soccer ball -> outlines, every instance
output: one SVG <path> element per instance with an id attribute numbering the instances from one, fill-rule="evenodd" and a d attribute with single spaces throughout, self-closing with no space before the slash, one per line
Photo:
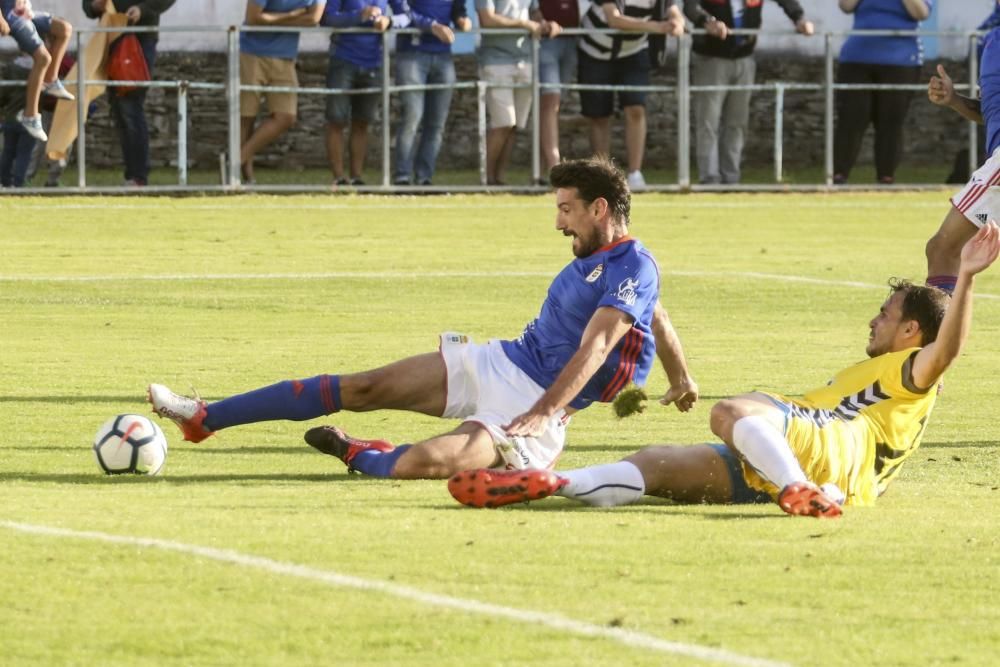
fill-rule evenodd
<path id="1" fill-rule="evenodd" d="M 128 473 L 156 475 L 162 470 L 167 454 L 167 441 L 160 427 L 146 417 L 132 414 L 122 414 L 111 418 L 102 425 L 94 438 L 93 449 L 98 465 L 107 474 L 117 474 Z"/>

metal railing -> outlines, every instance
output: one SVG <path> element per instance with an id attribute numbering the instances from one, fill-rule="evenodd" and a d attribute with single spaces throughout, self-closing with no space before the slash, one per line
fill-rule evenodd
<path id="1" fill-rule="evenodd" d="M 520 87 L 532 90 L 531 133 L 531 186 L 486 186 L 486 93 L 490 84 L 481 80 L 439 84 L 396 86 L 391 79 L 391 40 L 401 33 L 420 34 L 415 28 L 381 32 L 382 48 L 381 87 L 364 89 L 342 89 L 240 85 L 239 40 L 240 32 L 351 33 L 373 33 L 369 29 L 283 28 L 248 26 L 176 26 L 146 27 L 131 26 L 113 28 L 81 27 L 76 30 L 77 67 L 76 90 L 79 99 L 88 85 L 125 85 L 176 90 L 177 102 L 177 185 L 148 187 L 138 190 L 128 187 L 95 187 L 87 184 L 86 104 L 77 104 L 78 135 L 76 141 L 77 183 L 75 187 L 19 189 L 21 193 L 98 192 L 111 193 L 217 191 L 329 191 L 327 185 L 251 185 L 240 182 L 240 91 L 285 92 L 308 95 L 359 94 L 381 93 L 382 112 L 381 117 L 381 184 L 354 190 L 385 192 L 435 191 L 442 192 L 495 190 L 542 191 L 541 180 L 539 107 L 542 90 L 574 90 L 642 91 L 657 94 L 675 93 L 677 108 L 677 183 L 648 186 L 648 190 L 682 191 L 712 187 L 691 184 L 690 127 L 692 94 L 721 90 L 769 91 L 774 93 L 774 185 L 741 186 L 741 189 L 811 189 L 833 185 L 834 94 L 840 90 L 926 90 L 926 84 L 902 85 L 842 84 L 834 82 L 834 39 L 853 34 L 877 36 L 946 36 L 969 41 L 968 83 L 955 85 L 958 90 L 975 91 L 978 78 L 977 39 L 982 33 L 972 31 L 853 31 L 824 33 L 824 77 L 822 83 L 775 82 L 738 86 L 729 85 L 691 86 L 689 73 L 692 49 L 691 34 L 671 39 L 677 47 L 676 85 L 620 86 L 583 85 L 574 83 L 543 84 L 538 80 L 539 40 L 531 39 L 532 82 L 518 85 L 503 84 L 504 88 Z M 444 88 L 476 90 L 480 185 L 476 186 L 394 186 L 391 181 L 391 120 L 389 112 L 392 95 L 400 92 Z M 181 80 L 119 81 L 87 79 L 83 36 L 98 33 L 134 33 L 158 32 L 225 33 L 227 64 L 225 83 Z M 788 90 L 821 91 L 824 96 L 824 184 L 802 186 L 783 185 L 783 154 L 784 94 Z M 224 182 L 216 186 L 188 184 L 188 90 L 225 90 L 228 115 Z M 970 122 L 968 144 L 970 174 L 979 165 L 975 123 Z M 514 29 L 479 29 L 478 34 L 503 35 L 524 35 L 526 31 Z M 589 33 L 619 34 L 614 30 L 565 29 L 562 35 L 577 36 Z M 736 35 L 789 35 L 790 31 L 733 30 Z M 23 85 L 23 82 L 3 81 L 0 85 Z M 706 34 L 701 29 L 692 34 Z"/>

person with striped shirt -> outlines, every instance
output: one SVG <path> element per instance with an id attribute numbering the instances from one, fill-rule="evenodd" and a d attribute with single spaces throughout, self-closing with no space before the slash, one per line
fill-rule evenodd
<path id="1" fill-rule="evenodd" d="M 582 85 L 603 86 L 648 86 L 650 82 L 650 61 L 648 53 L 648 34 L 678 36 L 684 32 L 685 20 L 679 8 L 672 0 L 668 0 L 665 18 L 653 16 L 659 0 L 616 0 L 601 2 L 594 0 L 581 21 L 581 27 L 588 30 L 619 30 L 619 34 L 590 32 L 581 38 L 578 44 L 578 83 Z M 641 171 L 646 137 L 645 91 L 616 91 L 592 89 L 580 91 L 582 115 L 589 120 L 591 149 L 595 155 L 610 155 L 610 125 L 616 98 L 624 116 L 628 184 L 634 191 L 647 185 Z"/>

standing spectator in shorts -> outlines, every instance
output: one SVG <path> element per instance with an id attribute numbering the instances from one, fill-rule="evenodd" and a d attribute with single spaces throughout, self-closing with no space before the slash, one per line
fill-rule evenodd
<path id="1" fill-rule="evenodd" d="M 577 40 L 575 36 L 560 35 L 541 42 L 539 57 L 539 79 L 541 84 L 569 84 L 577 67 Z M 540 148 L 546 173 L 561 161 L 559 142 L 559 116 L 561 97 L 561 90 L 542 88 L 540 100 Z M 578 0 L 539 0 L 539 7 L 532 15 L 533 20 L 546 21 L 564 28 L 578 28 L 580 23 Z"/>
<path id="2" fill-rule="evenodd" d="M 149 153 L 149 132 L 144 107 L 148 88 L 140 87 L 120 95 L 113 86 L 107 91 L 111 112 L 117 126 L 123 158 L 125 185 L 140 187 L 147 185 L 150 168 Z M 125 12 L 129 25 L 144 26 L 159 26 L 160 15 L 172 6 L 176 0 L 115 0 L 111 5 L 119 12 Z M 134 33 L 140 43 L 151 78 L 154 70 L 158 32 Z M 101 18 L 111 0 L 82 0 L 83 11 L 90 19 Z M 113 53 L 120 42 L 120 38 L 109 47 L 109 53 Z"/>
<path id="3" fill-rule="evenodd" d="M 531 38 L 558 36 L 560 25 L 545 20 L 537 21 L 530 18 L 532 10 L 537 8 L 536 0 L 476 0 L 475 4 L 481 28 L 513 28 L 527 30 L 523 35 L 483 35 L 479 52 L 480 77 L 489 84 L 486 100 L 489 122 L 487 133 L 486 160 L 487 185 L 505 185 L 505 174 L 516 138 L 516 129 L 526 128 L 532 101 Z"/>
<path id="4" fill-rule="evenodd" d="M 350 185 L 363 186 L 362 174 L 367 150 L 369 125 L 376 120 L 381 95 L 376 92 L 360 94 L 336 94 L 327 96 L 326 113 L 327 120 L 326 147 L 335 186 Z M 331 35 L 330 58 L 326 84 L 329 89 L 366 89 L 382 87 L 382 35 L 374 33 L 348 33 Z M 366 27 L 382 33 L 391 27 L 403 28 L 410 24 L 410 9 L 404 0 L 330 0 L 323 15 L 321 25 L 341 28 Z M 350 181 L 345 177 L 343 161 L 344 131 L 349 123 Z M 386 13 L 391 5 L 393 13 L 391 17 Z"/>
<path id="5" fill-rule="evenodd" d="M 455 37 L 450 25 L 463 32 L 470 30 L 471 22 L 467 14 L 464 0 L 412 0 L 411 10 L 414 26 L 425 32 L 417 36 L 406 34 L 398 36 L 396 47 L 396 83 L 401 86 L 430 84 L 455 84 L 456 75 L 450 47 Z M 453 93 L 451 88 L 432 90 L 415 90 L 400 92 L 401 117 L 396 138 L 396 162 L 394 184 L 409 185 L 412 181 L 422 186 L 431 184 Z"/>
<path id="6" fill-rule="evenodd" d="M 72 31 L 71 24 L 60 18 L 54 18 L 50 13 L 34 11 L 29 0 L 0 0 L 0 34 L 13 36 L 20 50 L 32 57 L 32 67 L 28 77 L 23 110 L 17 113 L 16 119 L 35 140 L 46 141 L 47 136 L 43 128 L 39 106 L 40 93 L 44 93 L 56 98 L 70 100 L 75 99 L 63 86 L 57 75 L 58 66 L 67 47 Z M 52 53 L 42 41 L 45 36 L 51 39 Z"/>
<path id="7" fill-rule="evenodd" d="M 756 45 L 756 35 L 730 35 L 730 29 L 758 29 L 761 24 L 762 2 L 721 2 L 710 0 L 684 0 L 684 14 L 696 27 L 705 29 L 708 34 L 695 36 L 693 43 L 694 54 L 691 67 L 691 84 L 697 86 L 734 85 L 741 86 L 753 85 L 755 78 L 755 62 L 752 55 Z M 741 177 L 741 159 L 748 122 L 751 90 L 719 90 L 694 93 L 693 103 L 696 143 L 696 157 L 700 182 L 704 184 L 737 184 Z M 814 31 L 813 23 L 804 18 L 804 11 L 797 0 L 776 0 L 800 34 L 810 36 Z"/>
<path id="8" fill-rule="evenodd" d="M 670 0 L 665 20 L 654 20 L 655 0 L 620 0 L 616 2 L 599 2 L 595 0 L 582 18 L 583 29 L 615 29 L 629 32 L 622 35 L 586 34 L 579 43 L 578 83 L 584 85 L 609 85 L 648 86 L 650 81 L 650 65 L 647 32 L 678 36 L 684 31 L 684 19 L 678 7 Z M 645 92 L 637 91 L 617 92 L 619 107 L 624 111 L 627 160 L 627 183 L 632 190 L 643 189 L 646 183 L 641 171 L 646 137 Z M 614 111 L 615 93 L 601 90 L 581 90 L 581 113 L 589 120 L 591 148 L 595 154 L 610 155 L 610 120 Z"/>
<path id="9" fill-rule="evenodd" d="M 244 183 L 254 183 L 253 159 L 255 155 L 283 135 L 294 125 L 297 115 L 297 94 L 293 92 L 270 92 L 244 91 L 240 97 L 241 129 L 241 175 Z M 295 67 L 299 44 L 299 34 L 290 32 L 240 32 L 240 76 L 242 85 L 286 87 L 298 88 L 298 81 Z M 318 0 L 247 0 L 245 22 L 247 26 L 313 27 L 317 25 L 325 7 L 325 2 Z M 266 98 L 269 116 L 254 129 L 261 97 Z"/>
<path id="10" fill-rule="evenodd" d="M 834 136 L 834 184 L 846 183 L 858 156 L 863 138 L 869 124 L 874 124 L 874 157 L 877 181 L 882 184 L 895 183 L 895 172 L 901 159 L 905 120 L 912 94 L 904 90 L 843 90 L 837 92 L 837 120 Z M 920 79 L 923 54 L 920 38 L 916 36 L 874 36 L 852 35 L 845 42 L 840 53 L 837 75 L 837 84 L 916 84 Z M 919 22 L 929 17 L 933 0 L 838 0 L 841 11 L 854 14 L 853 30 L 917 30 Z"/>

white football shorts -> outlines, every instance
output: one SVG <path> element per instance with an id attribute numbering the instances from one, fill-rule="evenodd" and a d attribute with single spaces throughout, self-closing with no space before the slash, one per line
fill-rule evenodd
<path id="1" fill-rule="evenodd" d="M 1000 148 L 997 148 L 994 152 L 979 169 L 974 172 L 969 181 L 950 201 L 965 217 L 977 227 L 981 226 L 991 219 L 1000 221 Z"/>
<path id="2" fill-rule="evenodd" d="M 444 418 L 457 418 L 481 424 L 491 435 L 499 458 L 498 467 L 502 465 L 507 469 L 552 468 L 565 445 L 565 433 L 569 418 L 562 409 L 550 419 L 544 433 L 538 437 L 509 437 L 502 428 L 532 407 L 545 390 L 506 357 L 499 340 L 491 340 L 485 345 L 475 343 L 466 335 L 447 332 L 440 336 L 440 351 L 447 368 L 447 397 Z"/>

